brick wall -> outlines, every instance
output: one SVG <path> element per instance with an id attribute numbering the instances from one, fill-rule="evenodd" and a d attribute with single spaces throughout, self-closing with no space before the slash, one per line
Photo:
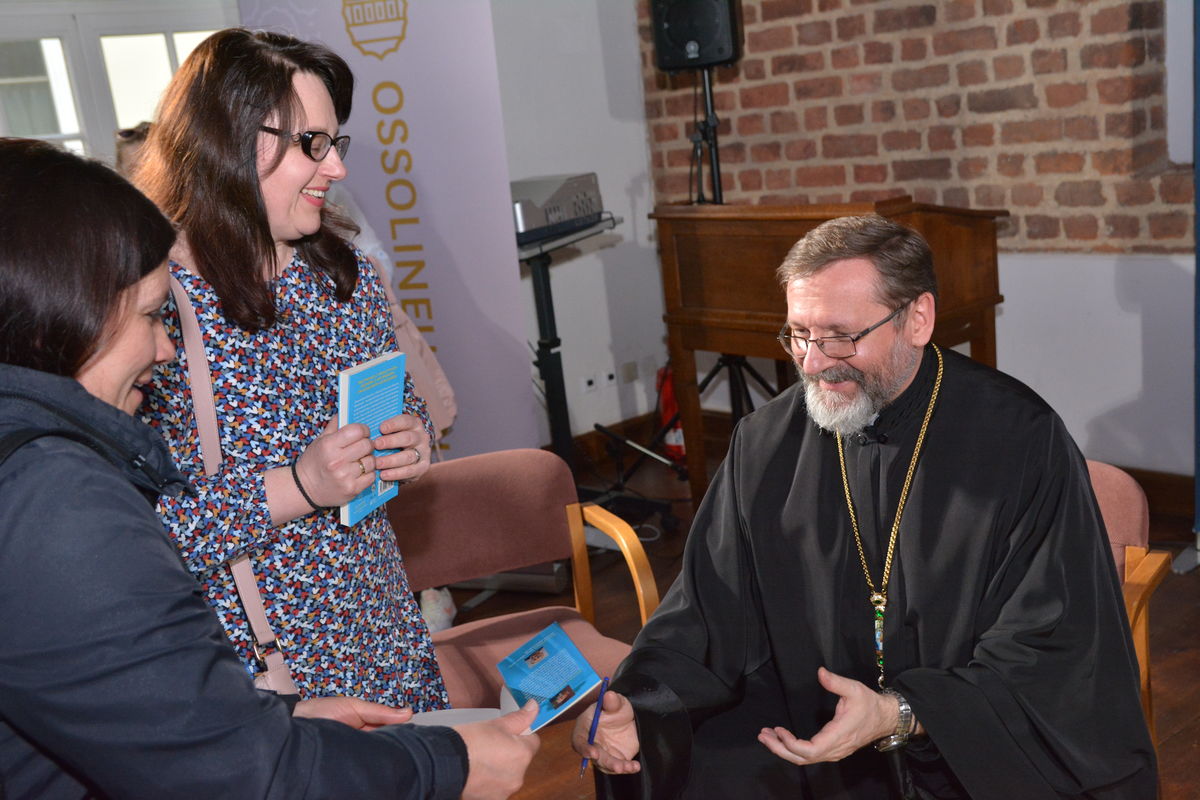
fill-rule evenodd
<path id="1" fill-rule="evenodd" d="M 814 203 L 871 201 L 908 193 L 921 202 L 976 208 L 1004 208 L 1012 212 L 999 231 L 1006 251 L 1193 252 L 1193 183 L 1191 166 L 1169 163 L 1165 135 L 1164 0 L 742 0 L 743 58 L 712 73 L 725 203 Z M 657 202 L 685 202 L 689 196 L 690 137 L 700 77 L 695 71 L 668 75 L 655 68 L 649 0 L 638 0 L 648 129 Z"/>

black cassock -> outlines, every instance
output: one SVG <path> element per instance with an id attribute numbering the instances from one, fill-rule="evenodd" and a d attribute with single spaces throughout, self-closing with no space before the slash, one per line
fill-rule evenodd
<path id="1" fill-rule="evenodd" d="M 1018 380 L 944 350 L 944 377 L 902 519 L 883 630 L 886 683 L 906 696 L 929 737 L 911 744 L 901 756 L 923 796 L 1002 800 L 1072 797 L 1153 799 L 1156 789 L 1155 757 L 1140 707 L 1136 664 L 1111 553 L 1082 456 L 1056 413 Z M 848 516 L 834 436 L 819 431 L 806 415 L 802 388 L 796 385 L 738 424 L 727 457 L 706 496 L 691 531 L 682 573 L 640 635 L 612 685 L 635 705 L 642 748 L 640 776 L 598 779 L 599 797 L 798 798 L 888 798 L 894 796 L 884 757 L 869 746 L 841 762 L 798 768 L 775 757 L 754 739 L 762 726 L 782 726 L 808 739 L 832 717 L 837 699 L 816 683 L 818 666 L 875 687 L 873 615 Z M 898 499 L 934 382 L 937 358 L 928 346 L 915 381 L 861 435 L 844 439 L 848 475 L 872 580 L 878 585 Z"/>

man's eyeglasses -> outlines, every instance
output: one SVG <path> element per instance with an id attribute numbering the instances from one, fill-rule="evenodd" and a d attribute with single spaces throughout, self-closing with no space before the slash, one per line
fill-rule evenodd
<path id="1" fill-rule="evenodd" d="M 868 334 L 896 317 L 908 305 L 906 304 L 894 309 L 887 317 L 855 334 L 812 338 L 799 336 L 790 332 L 786 323 L 777 336 L 785 352 L 792 358 L 802 358 L 807 355 L 810 343 L 815 343 L 824 355 L 830 358 L 844 359 L 856 355 L 856 342 Z"/>
<path id="2" fill-rule="evenodd" d="M 299 144 L 303 153 L 313 161 L 320 162 L 327 156 L 331 149 L 335 149 L 342 160 L 346 157 L 351 141 L 351 137 L 347 135 L 333 137 L 322 131 L 308 131 L 297 133 L 291 133 L 267 126 L 260 126 L 263 131 L 282 137 L 288 138 L 292 141 Z"/>

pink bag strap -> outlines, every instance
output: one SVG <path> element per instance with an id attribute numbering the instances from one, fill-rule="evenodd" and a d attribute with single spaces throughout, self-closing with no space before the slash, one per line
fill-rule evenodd
<path id="1" fill-rule="evenodd" d="M 210 373 L 202 336 L 194 307 L 186 290 L 175 276 L 170 275 L 170 287 L 178 312 L 185 352 L 187 356 L 188 374 L 203 466 L 206 476 L 212 476 L 218 472 L 223 458 L 221 447 Z"/>
<path id="2" fill-rule="evenodd" d="M 202 463 L 207 477 L 218 473 L 223 458 L 211 378 L 202 336 L 194 307 L 186 290 L 175 276 L 170 275 L 170 289 L 177 308 L 187 361 L 188 379 L 190 384 Z M 298 691 L 291 679 L 278 644 L 277 638 L 266 615 L 265 608 L 248 555 L 242 554 L 229 561 L 229 568 L 251 629 L 254 654 L 263 668 L 260 674 L 265 680 L 256 680 L 256 685 L 283 694 L 294 694 Z"/>
<path id="3" fill-rule="evenodd" d="M 242 554 L 229 561 L 229 567 L 250 626 L 253 640 L 253 652 L 262 669 L 256 679 L 256 686 L 283 694 L 298 694 L 298 690 L 292 680 L 276 636 L 267 617 L 255 575 L 248 555 Z"/>

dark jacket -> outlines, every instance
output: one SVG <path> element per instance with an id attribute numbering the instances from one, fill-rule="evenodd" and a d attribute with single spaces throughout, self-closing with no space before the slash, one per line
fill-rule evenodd
<path id="1" fill-rule="evenodd" d="M 364 733 L 332 721 L 293 718 L 283 700 L 255 689 L 192 576 L 186 571 L 153 509 L 158 494 L 184 492 L 186 485 L 159 436 L 149 427 L 87 393 L 77 381 L 0 363 L 0 436 L 21 428 L 67 428 L 85 433 L 87 444 L 60 437 L 41 437 L 16 450 L 0 468 L 0 798 L 300 798 L 305 797 L 458 798 L 468 772 L 465 745 L 449 728 L 399 726 Z"/>

